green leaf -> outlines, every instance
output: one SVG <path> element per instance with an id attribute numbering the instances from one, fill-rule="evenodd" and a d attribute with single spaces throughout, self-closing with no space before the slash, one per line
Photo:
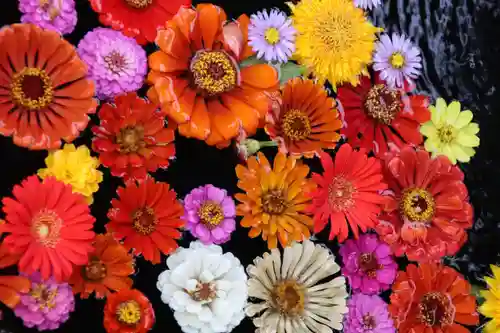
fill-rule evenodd
<path id="1" fill-rule="evenodd" d="M 240 63 L 240 68 L 248 67 L 249 66 L 259 64 L 267 64 L 267 62 L 261 59 L 257 59 L 256 56 L 252 56 L 244 60 Z"/>
<path id="2" fill-rule="evenodd" d="M 285 84 L 288 80 L 292 79 L 301 75 L 305 72 L 305 68 L 304 67 L 292 62 L 289 62 L 281 66 L 280 71 L 280 83 L 281 85 Z"/>
<path id="3" fill-rule="evenodd" d="M 472 294 L 476 297 L 478 304 L 482 304 L 484 302 L 484 298 L 482 296 L 480 292 L 485 288 L 483 288 L 477 285 L 472 285 L 471 287 Z"/>

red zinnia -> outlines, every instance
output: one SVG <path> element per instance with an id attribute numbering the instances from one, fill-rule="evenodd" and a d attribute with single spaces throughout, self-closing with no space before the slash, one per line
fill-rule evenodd
<path id="1" fill-rule="evenodd" d="M 145 333 L 151 329 L 155 321 L 155 316 L 153 307 L 147 297 L 139 291 L 134 289 L 126 290 L 126 289 L 109 295 L 104 310 L 104 327 L 108 333 Z"/>
<path id="2" fill-rule="evenodd" d="M 191 0 L 90 0 L 93 10 L 99 14 L 99 19 L 102 24 L 110 26 L 115 30 L 119 30 L 127 36 L 135 38 L 139 44 L 144 44 L 155 41 L 157 29 L 164 26 L 165 22 L 170 20 L 177 12 L 180 7 L 184 5 L 191 6 Z"/>
<path id="3" fill-rule="evenodd" d="M 355 237 L 358 238 L 358 226 L 364 233 L 369 228 L 374 226 L 377 216 L 381 211 L 384 197 L 379 193 L 388 187 L 383 181 L 380 161 L 375 158 L 367 156 L 365 150 L 354 151 L 349 144 L 342 144 L 335 158 L 335 164 L 327 153 L 321 152 L 320 157 L 324 172 L 323 176 L 313 173 L 312 178 L 318 185 L 317 191 L 312 192 L 313 200 L 310 210 L 314 215 L 314 232 L 318 233 L 324 229 L 330 217 L 331 225 L 330 240 L 337 236 L 340 243 L 348 237 L 348 224 L 350 225 Z"/>
<path id="4" fill-rule="evenodd" d="M 176 199 L 176 193 L 169 189 L 168 183 L 155 182 L 153 178 L 148 178 L 141 183 L 129 182 L 125 188 L 120 187 L 117 192 L 120 200 L 112 199 L 112 208 L 108 214 L 110 221 L 105 227 L 118 239 L 124 239 L 124 245 L 128 250 L 132 249 L 135 255 L 143 254 L 145 259 L 155 264 L 160 262 L 160 251 L 165 254 L 169 254 L 179 246 L 174 239 L 180 239 L 181 233 L 177 228 L 184 227 L 184 221 L 180 218 L 183 214 L 183 207 Z"/>
<path id="5" fill-rule="evenodd" d="M 67 280 L 72 275 L 73 265 L 85 265 L 88 260 L 88 253 L 93 250 L 92 243 L 95 235 L 92 230 L 95 219 L 90 215 L 90 210 L 83 196 L 72 192 L 71 186 L 58 181 L 52 177 L 48 177 L 42 182 L 35 176 L 30 176 L 19 185 L 14 186 L 13 193 L 14 199 L 5 197 L 2 201 L 4 206 L 3 210 L 6 215 L 6 224 L 2 226 L 3 231 L 10 233 L 4 238 L 4 243 L 11 253 L 22 254 L 18 266 L 20 271 L 27 274 L 31 274 L 36 271 L 40 271 L 43 278 L 47 279 L 52 275 L 59 281 Z"/>
<path id="6" fill-rule="evenodd" d="M 468 191 L 463 182 L 463 173 L 445 157 L 438 157 L 432 160 L 427 152 L 410 147 L 406 147 L 398 154 L 386 156 L 384 174 L 390 190 L 385 211 L 380 218 L 376 230 L 386 243 L 390 245 L 397 256 L 401 256 L 406 253 L 409 260 L 416 261 L 439 261 L 443 256 L 455 254 L 468 238 L 465 229 L 472 227 L 473 221 L 473 208 L 468 202 Z"/>
<path id="7" fill-rule="evenodd" d="M 391 90 L 375 73 L 373 84 L 367 76 L 361 77 L 361 83 L 355 87 L 348 84 L 338 88 L 338 99 L 341 103 L 343 108 L 345 125 L 341 130 L 341 134 L 345 135 L 354 147 L 361 147 L 374 152 L 377 156 L 382 156 L 389 151 L 399 151 L 405 144 L 412 145 L 419 145 L 423 143 L 423 138 L 419 130 L 422 123 L 430 120 L 429 102 L 427 97 L 422 95 L 407 95 L 404 90 Z"/>

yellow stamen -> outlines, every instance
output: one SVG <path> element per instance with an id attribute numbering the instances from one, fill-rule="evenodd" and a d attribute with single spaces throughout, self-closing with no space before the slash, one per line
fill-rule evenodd
<path id="1" fill-rule="evenodd" d="M 138 9 L 143 9 L 151 5 L 153 0 L 125 0 L 126 4 L 133 8 Z"/>
<path id="2" fill-rule="evenodd" d="M 42 209 L 39 213 L 35 215 L 32 221 L 31 227 L 32 233 L 39 243 L 46 247 L 54 248 L 58 243 L 60 239 L 60 230 L 63 222 L 57 214 L 53 211 Z"/>
<path id="3" fill-rule="evenodd" d="M 283 117 L 281 126 L 283 131 L 284 135 L 291 140 L 295 141 L 299 141 L 305 139 L 311 134 L 312 130 L 310 122 L 309 117 L 300 110 L 293 109 L 286 112 Z"/>
<path id="4" fill-rule="evenodd" d="M 238 77 L 236 63 L 228 54 L 223 51 L 199 51 L 193 58 L 190 65 L 191 74 L 194 85 L 203 93 L 209 96 L 217 95 L 231 90 L 237 85 Z"/>
<path id="5" fill-rule="evenodd" d="M 198 214 L 202 223 L 209 228 L 215 227 L 223 221 L 224 217 L 223 211 L 220 205 L 211 201 L 207 201 L 199 208 Z"/>
<path id="6" fill-rule="evenodd" d="M 292 316 L 301 314 L 304 309 L 305 295 L 303 287 L 295 281 L 290 280 L 286 280 L 278 283 L 274 288 L 272 294 L 272 298 L 276 307 L 277 307 L 280 312 L 285 313 Z"/>
<path id="7" fill-rule="evenodd" d="M 118 305 L 116 313 L 118 321 L 128 325 L 135 325 L 140 321 L 141 317 L 141 310 L 139 304 L 135 301 L 131 300 L 122 303 Z"/>
<path id="8" fill-rule="evenodd" d="M 135 211 L 132 216 L 133 224 L 134 229 L 139 233 L 143 235 L 148 235 L 152 233 L 152 232 L 156 230 L 156 225 L 158 221 L 152 208 L 146 207 L 147 208 L 142 208 Z"/>
<path id="9" fill-rule="evenodd" d="M 44 108 L 52 102 L 53 98 L 53 90 L 52 83 L 49 76 L 44 70 L 36 68 L 26 67 L 19 72 L 13 75 L 11 86 L 11 95 L 15 103 L 19 106 L 21 106 L 31 110 L 36 110 Z"/>
<path id="10" fill-rule="evenodd" d="M 401 109 L 401 96 L 399 91 L 388 89 L 384 84 L 375 84 L 369 91 L 365 98 L 364 105 L 364 110 L 367 115 L 373 119 L 384 124 L 389 125 L 395 118 Z"/>
<path id="11" fill-rule="evenodd" d="M 286 209 L 289 204 L 285 198 L 284 193 L 280 190 L 272 190 L 262 195 L 262 210 L 269 214 L 275 215 L 279 215 L 283 213 Z"/>
<path id="12" fill-rule="evenodd" d="M 455 138 L 455 131 L 452 125 L 444 125 L 436 130 L 439 138 L 441 142 L 445 143 L 449 143 L 452 142 Z"/>
<path id="13" fill-rule="evenodd" d="M 403 55 L 399 52 L 396 52 L 392 54 L 390 58 L 390 62 L 393 67 L 397 69 L 401 69 L 404 65 L 405 63 L 405 59 Z"/>
<path id="14" fill-rule="evenodd" d="M 52 309 L 55 305 L 55 299 L 57 295 L 57 289 L 50 290 L 46 285 L 42 284 L 34 284 L 31 289 L 30 294 L 33 298 L 37 301 L 39 309 L 43 310 L 44 309 Z"/>
<path id="15" fill-rule="evenodd" d="M 424 189 L 418 188 L 410 188 L 405 190 L 402 194 L 401 198 L 400 205 L 401 212 L 404 217 L 410 221 L 415 222 L 429 222 L 434 215 L 435 211 L 435 202 L 433 197 L 431 193 Z"/>
<path id="16" fill-rule="evenodd" d="M 278 43 L 280 39 L 280 34 L 278 30 L 276 28 L 272 27 L 266 30 L 264 36 L 265 39 L 269 44 L 274 45 Z"/>

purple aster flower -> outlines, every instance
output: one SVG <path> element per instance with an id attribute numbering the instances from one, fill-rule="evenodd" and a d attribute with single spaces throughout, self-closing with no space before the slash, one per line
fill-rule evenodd
<path id="1" fill-rule="evenodd" d="M 347 305 L 349 310 L 344 319 L 344 333 L 395 333 L 396 331 L 393 321 L 390 316 L 387 306 L 383 299 L 376 295 L 354 294 L 348 301 Z"/>
<path id="2" fill-rule="evenodd" d="M 287 62 L 289 58 L 295 50 L 295 37 L 296 31 L 292 24 L 291 20 L 287 18 L 286 14 L 276 9 L 272 9 L 269 14 L 265 9 L 255 14 L 251 15 L 248 33 L 249 44 L 256 53 L 259 59 L 263 57 L 267 61 Z"/>
<path id="3" fill-rule="evenodd" d="M 380 37 L 380 41 L 376 43 L 373 60 L 374 62 L 373 66 L 374 70 L 380 72 L 380 78 L 386 81 L 389 87 L 394 88 L 403 88 L 406 79 L 409 84 L 413 84 L 413 80 L 417 78 L 420 74 L 421 64 L 421 56 L 420 49 L 414 45 L 410 40 L 396 33 L 392 33 L 392 39 L 386 33 Z"/>
<path id="4" fill-rule="evenodd" d="M 78 52 L 83 61 L 89 66 L 89 75 L 96 83 L 96 94 L 99 99 L 109 99 L 125 93 L 135 91 L 142 86 L 147 70 L 147 62 L 146 53 L 137 43 L 133 38 L 127 37 L 120 32 L 111 29 L 103 28 L 96 28 L 85 35 L 78 45 Z"/>
<path id="5" fill-rule="evenodd" d="M 356 240 L 348 239 L 340 249 L 340 254 L 342 257 L 343 263 L 342 274 L 347 277 L 352 289 L 356 291 L 360 291 L 365 294 L 375 294 L 388 289 L 395 279 L 397 271 L 397 266 L 391 254 L 390 247 L 386 244 L 378 240 L 377 236 L 373 234 L 363 234 Z"/>
<path id="6" fill-rule="evenodd" d="M 354 0 L 354 3 L 356 7 L 364 9 L 371 9 L 380 5 L 381 4 L 381 0 Z"/>
<path id="7" fill-rule="evenodd" d="M 71 33 L 75 28 L 77 21 L 77 14 L 74 0 L 19 0 L 19 9 L 23 14 L 21 18 L 21 23 L 31 23 L 37 25 L 42 28 L 56 31 L 63 35 Z"/>
<path id="8" fill-rule="evenodd" d="M 31 281 L 31 288 L 29 292 L 21 295 L 19 304 L 15 307 L 14 311 L 15 315 L 21 318 L 26 326 L 31 328 L 35 326 L 40 330 L 52 330 L 56 329 L 63 323 L 69 319 L 70 312 L 74 311 L 75 303 L 71 287 L 66 283 L 59 284 L 52 278 L 46 281 L 42 280 L 40 273 L 35 273 L 29 277 Z"/>
<path id="9" fill-rule="evenodd" d="M 186 227 L 194 236 L 198 238 L 205 244 L 220 244 L 224 243 L 230 239 L 230 234 L 236 229 L 235 218 L 235 205 L 233 199 L 227 195 L 226 191 L 209 184 L 194 189 L 185 197 L 184 202 Z"/>

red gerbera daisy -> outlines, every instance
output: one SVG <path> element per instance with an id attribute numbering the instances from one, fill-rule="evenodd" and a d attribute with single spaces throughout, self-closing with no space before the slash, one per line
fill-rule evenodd
<path id="1" fill-rule="evenodd" d="M 129 290 L 122 290 L 117 293 L 110 294 L 107 298 L 107 301 L 104 310 L 104 327 L 108 333 L 145 333 L 151 329 L 155 321 L 155 316 L 153 307 L 147 297 L 139 291 L 134 289 Z"/>
<path id="2" fill-rule="evenodd" d="M 318 233 L 324 229 L 330 217 L 331 225 L 330 240 L 337 236 L 340 243 L 348 237 L 348 224 L 350 225 L 355 237 L 358 238 L 358 226 L 364 233 L 369 228 L 374 226 L 377 216 L 381 211 L 384 197 L 379 193 L 388 187 L 383 181 L 380 161 L 375 158 L 367 156 L 365 150 L 354 151 L 349 144 L 342 144 L 335 158 L 335 164 L 327 153 L 321 152 L 320 157 L 324 171 L 323 175 L 313 173 L 312 178 L 318 185 L 317 191 L 312 192 L 313 202 L 309 209 L 314 215 L 314 232 Z"/>
<path id="3" fill-rule="evenodd" d="M 401 256 L 406 253 L 407 257 L 413 261 L 439 261 L 443 256 L 455 254 L 467 239 L 466 229 L 472 227 L 473 221 L 473 208 L 468 202 L 468 191 L 463 182 L 463 173 L 444 156 L 432 159 L 427 152 L 410 147 L 406 147 L 398 154 L 387 155 L 385 162 L 384 174 L 390 190 L 385 211 L 380 218 L 376 230 L 386 243 L 390 245 L 397 256 Z"/>
<path id="4" fill-rule="evenodd" d="M 6 215 L 6 224 L 2 226 L 3 230 L 8 233 L 3 242 L 10 252 L 21 255 L 18 265 L 20 271 L 27 274 L 31 274 L 36 271 L 40 271 L 43 278 L 47 279 L 52 275 L 59 281 L 67 280 L 72 275 L 73 265 L 85 265 L 88 260 L 88 253 L 93 250 L 92 243 L 95 235 L 92 230 L 95 219 L 90 215 L 90 210 L 83 196 L 72 192 L 71 186 L 58 181 L 52 177 L 48 177 L 42 182 L 35 176 L 30 176 L 19 185 L 14 186 L 13 193 L 14 199 L 5 197 L 2 201 L 4 206 L 3 210 Z"/>
<path id="5" fill-rule="evenodd" d="M 176 229 L 184 226 L 184 221 L 180 218 L 183 214 L 183 207 L 176 199 L 176 193 L 169 189 L 169 183 L 156 182 L 151 177 L 140 183 L 129 182 L 125 188 L 120 187 L 117 192 L 120 200 L 112 199 L 112 208 L 108 214 L 110 221 L 106 226 L 113 234 L 116 239 L 124 239 L 124 246 L 128 249 L 132 249 L 135 255 L 143 254 L 145 259 L 155 264 L 160 262 L 160 251 L 165 254 L 169 254 L 179 246 L 174 239 L 179 239 L 182 233 Z"/>
<path id="6" fill-rule="evenodd" d="M 99 19 L 102 24 L 110 26 L 115 30 L 119 30 L 127 36 L 135 38 L 139 44 L 144 44 L 155 41 L 157 29 L 161 27 L 175 15 L 180 7 L 184 5 L 191 6 L 191 0 L 90 0 L 93 10 L 99 14 Z"/>
<path id="7" fill-rule="evenodd" d="M 346 84 L 338 89 L 338 99 L 341 103 L 343 108 L 345 125 L 341 130 L 341 134 L 345 135 L 354 147 L 361 147 L 373 152 L 377 155 L 382 156 L 389 151 L 399 151 L 405 144 L 412 145 L 419 145 L 423 142 L 423 138 L 419 130 L 422 123 L 430 120 L 429 102 L 427 97 L 422 95 L 408 95 L 406 90 L 391 90 L 375 73 L 373 84 L 367 76 L 362 77 L 359 85 L 353 86 Z"/>

